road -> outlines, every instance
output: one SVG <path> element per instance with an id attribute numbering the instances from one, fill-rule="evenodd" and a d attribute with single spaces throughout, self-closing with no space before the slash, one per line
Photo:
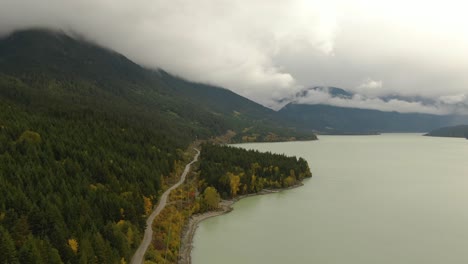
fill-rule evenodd
<path id="1" fill-rule="evenodd" d="M 187 175 L 190 170 L 191 165 L 197 161 L 200 154 L 199 150 L 195 149 L 197 153 L 192 161 L 186 165 L 184 170 L 179 181 L 171 187 L 164 192 L 161 197 L 158 205 L 148 218 L 146 222 L 146 227 L 143 240 L 139 247 L 135 253 L 131 260 L 131 264 L 142 264 L 144 260 L 144 255 L 152 240 L 153 231 L 152 230 L 152 224 L 156 216 L 166 207 L 167 199 L 171 191 L 175 189 L 181 185 L 185 180 Z"/>

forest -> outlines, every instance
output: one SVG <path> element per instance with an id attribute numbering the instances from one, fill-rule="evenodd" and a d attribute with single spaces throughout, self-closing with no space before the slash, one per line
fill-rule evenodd
<path id="1" fill-rule="evenodd" d="M 426 136 L 445 137 L 455 137 L 464 138 L 468 139 L 468 125 L 457 125 L 459 126 L 444 127 L 437 129 L 433 130 L 426 134 Z"/>
<path id="2" fill-rule="evenodd" d="M 303 179 L 313 176 L 305 159 L 269 153 L 263 153 L 256 151 L 251 151 L 235 147 L 210 143 L 204 143 L 201 147 L 201 156 L 200 163 L 195 165 L 194 170 L 188 177 L 186 183 L 172 192 L 170 196 L 170 202 L 153 223 L 153 240 L 145 258 L 145 263 L 157 263 L 176 264 L 181 256 L 181 242 L 184 235 L 184 228 L 192 215 L 215 210 L 223 210 L 219 207 L 221 198 L 228 199 L 235 198 L 241 195 L 258 193 L 266 189 L 286 188 L 300 184 Z"/>
<path id="3" fill-rule="evenodd" d="M 149 205 L 154 205 L 170 179 L 176 176 L 176 168 L 185 162 L 184 152 L 192 141 L 212 138 L 232 130 L 239 140 L 252 134 L 247 127 L 255 127 L 256 140 L 270 139 L 274 134 L 276 140 L 283 138 L 315 138 L 314 134 L 300 133 L 275 125 L 269 119 L 270 111 L 244 98 L 216 87 L 191 83 L 163 72 L 145 69 L 119 54 L 84 41 L 71 38 L 61 33 L 37 30 L 14 33 L 0 40 L 0 263 L 126 263 L 141 240 Z M 223 103 L 208 103 L 213 94 L 220 97 L 235 98 L 233 107 L 248 106 L 250 113 L 220 107 Z M 193 101 L 196 93 L 190 89 L 202 89 L 204 95 Z"/>
<path id="4" fill-rule="evenodd" d="M 247 150 L 235 147 L 223 145 L 218 145 L 207 143 L 202 146 L 200 170 L 200 186 L 202 190 L 210 186 L 214 187 L 224 199 L 251 193 L 257 193 L 265 189 L 276 189 L 290 187 L 300 183 L 303 179 L 313 177 L 307 162 L 304 158 L 290 157 L 281 154 L 263 153 L 253 150 Z"/>
<path id="5" fill-rule="evenodd" d="M 0 193 L 0 219 L 1 233 L 0 250 L 6 257 L 7 263 L 118 263 L 121 259 L 128 260 L 141 238 L 141 233 L 144 228 L 144 197 L 154 202 L 162 187 L 162 177 L 169 177 L 189 138 L 178 132 L 151 128 L 147 123 L 130 116 L 108 114 L 77 110 L 54 115 L 14 105 L 2 100 L 0 104 Z"/>
<path id="6" fill-rule="evenodd" d="M 141 104 L 132 103 L 130 95 L 118 95 L 117 86 L 111 86 L 107 91 L 104 84 L 96 85 L 79 76 L 55 76 L 43 68 L 17 76 L 0 73 L 0 193 L 0 241 L 1 263 L 118 263 L 128 261 L 141 239 L 145 224 L 145 200 L 155 204 L 163 187 L 164 180 L 173 176 L 176 164 L 183 159 L 183 150 L 196 138 L 206 138 L 225 130 L 224 125 L 215 118 L 205 117 L 205 112 L 187 111 L 181 105 L 173 104 L 173 115 L 164 114 L 154 107 Z M 201 120 L 196 124 L 186 123 L 186 115 L 197 115 L 191 120 Z"/>

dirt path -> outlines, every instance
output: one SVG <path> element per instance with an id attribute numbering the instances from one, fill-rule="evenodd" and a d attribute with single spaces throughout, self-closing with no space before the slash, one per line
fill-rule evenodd
<path id="1" fill-rule="evenodd" d="M 190 170 L 191 165 L 197 161 L 200 154 L 200 150 L 196 149 L 197 153 L 194 158 L 191 162 L 187 164 L 183 172 L 179 181 L 171 187 L 164 192 L 161 197 L 158 205 L 148 218 L 146 222 L 146 227 L 143 240 L 131 260 L 131 264 L 142 264 L 144 260 L 145 253 L 151 242 L 153 233 L 152 228 L 152 224 L 156 216 L 166 207 L 167 199 L 171 191 L 175 189 L 181 185 L 185 180 L 187 175 Z"/>

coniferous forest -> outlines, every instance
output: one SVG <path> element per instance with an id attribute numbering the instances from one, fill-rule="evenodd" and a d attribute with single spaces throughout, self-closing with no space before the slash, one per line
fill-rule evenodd
<path id="1" fill-rule="evenodd" d="M 97 113 L 90 110 L 73 109 L 69 106 L 44 106 L 44 110 L 17 104 L 2 100 L 0 104 L 1 131 L 0 136 L 0 220 L 2 236 L 2 245 L 15 245 L 3 251 L 13 264 L 14 255 L 20 263 L 58 263 L 62 262 L 81 263 L 116 263 L 123 258 L 128 260 L 141 238 L 141 233 L 145 226 L 144 197 L 155 199 L 161 188 L 161 177 L 168 177 L 173 170 L 176 160 L 181 159 L 180 153 L 190 139 L 186 135 L 152 126 L 125 113 Z"/>
<path id="2" fill-rule="evenodd" d="M 0 263 L 127 263 L 141 240 L 149 205 L 156 204 L 167 179 L 174 175 L 176 165 L 185 162 L 183 152 L 192 141 L 219 136 L 231 129 L 237 135 L 232 139 L 253 138 L 260 140 L 277 140 L 293 138 L 314 139 L 315 135 L 280 126 L 272 120 L 271 111 L 246 99 L 222 89 L 188 82 L 164 72 L 145 69 L 116 53 L 60 33 L 41 30 L 33 30 L 14 33 L 0 40 Z M 252 178 L 251 167 L 260 180 L 252 184 L 247 184 L 247 188 L 258 190 L 262 187 L 282 187 L 308 176 L 305 172 L 307 166 L 303 160 L 277 158 L 250 153 L 240 160 L 235 150 L 206 145 L 202 159 L 206 159 L 206 172 L 201 172 L 207 183 L 216 187 L 229 198 L 233 191 L 216 179 L 212 166 L 218 166 L 210 155 L 220 155 L 227 159 L 234 158 L 228 168 L 238 175 L 244 171 L 245 176 L 239 176 L 242 189 Z M 224 97 L 231 103 L 208 99 Z M 200 94 L 192 90 L 200 88 Z"/>
<path id="3" fill-rule="evenodd" d="M 222 198 L 232 198 L 241 195 L 260 192 L 264 189 L 274 189 L 290 187 L 299 183 L 306 178 L 312 177 L 308 164 L 303 158 L 289 157 L 284 155 L 268 153 L 261 153 L 257 151 L 238 148 L 234 147 L 209 144 L 204 144 L 202 148 L 200 169 L 201 171 L 200 178 L 202 187 L 213 186 L 219 192 Z"/>

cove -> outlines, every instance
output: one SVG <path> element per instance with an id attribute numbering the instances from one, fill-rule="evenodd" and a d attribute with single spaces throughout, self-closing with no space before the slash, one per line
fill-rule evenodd
<path id="1" fill-rule="evenodd" d="M 320 136 L 319 141 L 274 143 L 242 144 L 238 147 L 304 157 L 308 161 L 314 177 L 305 181 L 302 187 L 277 193 L 247 198 L 235 203 L 233 212 L 203 221 L 195 233 L 192 264 L 267 263 L 354 263 L 359 264 L 392 263 L 468 263 L 468 150 L 468 142 L 464 139 L 424 137 L 419 134 L 385 134 L 378 136 Z"/>

